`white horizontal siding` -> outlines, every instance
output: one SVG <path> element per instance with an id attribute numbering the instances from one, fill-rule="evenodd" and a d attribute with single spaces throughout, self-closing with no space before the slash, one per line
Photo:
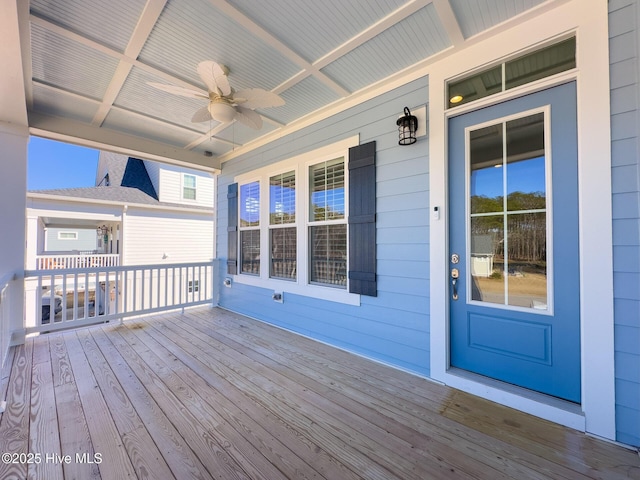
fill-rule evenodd
<path id="1" fill-rule="evenodd" d="M 124 265 L 131 265 L 193 262 L 213 260 L 213 222 L 212 215 L 182 216 L 161 212 L 157 213 L 128 211 L 123 229 L 124 245 Z"/>
<path id="2" fill-rule="evenodd" d="M 164 165 L 159 168 L 158 177 L 159 190 L 157 189 L 160 201 L 170 203 L 213 208 L 214 200 L 214 180 L 213 175 L 205 173 L 166 165 Z M 184 173 L 196 176 L 196 200 L 186 200 L 182 198 L 182 177 Z"/>

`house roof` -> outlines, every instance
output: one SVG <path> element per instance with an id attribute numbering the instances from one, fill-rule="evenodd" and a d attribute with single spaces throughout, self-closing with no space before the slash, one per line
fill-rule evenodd
<path id="1" fill-rule="evenodd" d="M 161 206 L 175 208 L 194 209 L 212 212 L 212 208 L 195 205 L 188 205 L 165 202 L 160 202 L 143 160 L 115 154 L 101 155 L 99 167 L 103 172 L 107 172 L 109 177 L 109 185 L 103 185 L 92 187 L 70 188 L 29 191 L 34 193 L 72 198 L 113 202 L 128 205 L 132 204 Z"/>
<path id="2" fill-rule="evenodd" d="M 131 187 L 139 190 L 158 201 L 158 195 L 150 178 L 146 167 L 143 160 L 115 154 L 100 154 L 101 169 L 107 173 L 109 178 L 109 186 Z"/>
<path id="3" fill-rule="evenodd" d="M 241 153 L 366 100 L 411 79 L 428 74 L 427 65 L 471 44 L 562 4 L 563 0 L 376 0 L 271 0 L 263 3 L 250 0 L 84 0 L 33 0 L 19 3 L 18 14 L 25 102 L 31 133 L 106 148 L 142 158 L 213 168 Z M 224 124 L 213 121 L 192 124 L 191 117 L 203 105 L 201 101 L 164 92 L 149 86 L 153 82 L 196 89 L 204 88 L 195 68 L 202 60 L 213 60 L 228 67 L 230 83 L 235 90 L 256 87 L 276 92 L 287 102 L 283 107 L 256 109 L 266 123 L 257 131 L 238 123 Z M 9 33 L 10 19 L 0 24 Z M 405 105 L 398 99 L 398 116 Z"/>

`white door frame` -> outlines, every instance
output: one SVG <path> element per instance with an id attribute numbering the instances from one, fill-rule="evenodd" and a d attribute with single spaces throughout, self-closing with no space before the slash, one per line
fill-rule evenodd
<path id="1" fill-rule="evenodd" d="M 612 228 L 611 199 L 611 180 L 608 29 L 607 1 L 603 0 L 569 1 L 485 40 L 474 43 L 431 66 L 429 73 L 429 118 L 430 208 L 439 210 L 439 215 L 433 215 L 430 230 L 430 348 L 431 377 L 451 386 L 558 423 L 609 439 L 615 439 L 615 403 Z M 577 81 L 580 277 L 582 405 L 569 404 L 527 390 L 481 379 L 477 376 L 449 370 L 448 214 L 447 139 L 446 83 L 448 79 L 528 50 L 573 32 L 577 37 L 577 68 L 564 74 L 489 97 L 455 109 L 456 113 L 474 109 L 572 79 Z"/>

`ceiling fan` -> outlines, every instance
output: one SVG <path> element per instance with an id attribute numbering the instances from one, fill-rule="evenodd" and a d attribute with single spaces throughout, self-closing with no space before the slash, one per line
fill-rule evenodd
<path id="1" fill-rule="evenodd" d="M 208 100 L 208 104 L 195 112 L 191 120 L 195 123 L 208 121 L 212 119 L 222 123 L 226 123 L 236 120 L 254 129 L 260 129 L 262 125 L 262 117 L 253 109 L 280 106 L 285 104 L 284 100 L 277 94 L 260 88 L 253 88 L 236 91 L 231 87 L 227 77 L 229 70 L 224 66 L 212 61 L 203 61 L 198 64 L 197 72 L 207 87 L 208 91 L 152 82 L 148 82 L 149 85 L 160 90 L 174 94 L 192 98 Z"/>

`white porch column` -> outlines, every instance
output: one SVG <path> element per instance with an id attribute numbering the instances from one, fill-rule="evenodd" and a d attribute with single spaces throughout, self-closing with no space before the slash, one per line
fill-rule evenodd
<path id="1" fill-rule="evenodd" d="M 2 170 L 0 177 L 0 264 L 0 279 L 17 275 L 17 280 L 10 282 L 9 293 L 9 313 L 0 319 L 0 363 L 4 363 L 9 343 L 21 343 L 24 338 L 24 287 L 23 283 L 25 258 L 25 219 L 27 176 L 27 147 L 29 135 L 23 70 L 21 32 L 28 43 L 28 3 L 17 0 L 0 0 L 0 30 L 2 37 L 0 44 L 0 127 L 0 163 Z"/>

